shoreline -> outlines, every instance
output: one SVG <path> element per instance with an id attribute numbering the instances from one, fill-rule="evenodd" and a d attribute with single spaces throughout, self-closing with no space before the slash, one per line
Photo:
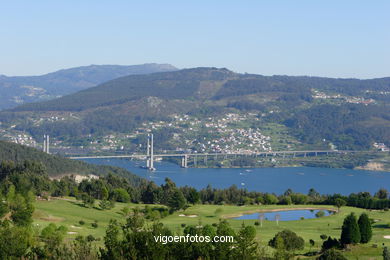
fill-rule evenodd
<path id="1" fill-rule="evenodd" d="M 300 165 L 288 165 L 284 166 L 265 166 L 263 167 L 259 166 L 253 167 L 255 166 L 242 166 L 222 167 L 212 167 L 214 166 L 208 167 L 189 167 L 187 168 L 202 169 L 252 169 L 271 168 L 297 168 L 301 167 L 316 168 L 335 169 L 351 170 L 360 171 L 367 171 L 382 172 L 386 172 L 390 173 L 390 169 L 376 169 L 366 168 L 362 166 L 358 166 L 354 168 L 347 168 L 327 167 L 319 167 Z"/>

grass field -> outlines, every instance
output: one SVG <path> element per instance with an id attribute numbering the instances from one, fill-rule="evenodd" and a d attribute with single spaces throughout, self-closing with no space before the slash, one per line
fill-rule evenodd
<path id="1" fill-rule="evenodd" d="M 344 253 L 350 259 L 381 259 L 383 244 L 390 247 L 390 240 L 383 237 L 390 234 L 390 228 L 386 225 L 390 223 L 390 211 L 369 211 L 361 209 L 348 207 L 343 207 L 340 213 L 326 217 L 293 221 L 280 221 L 278 226 L 274 221 L 263 221 L 263 227 L 258 226 L 254 226 L 257 231 L 257 237 L 261 244 L 266 245 L 271 238 L 278 232 L 284 229 L 290 229 L 305 239 L 305 253 L 310 249 L 309 239 L 313 239 L 315 242 L 313 249 L 318 249 L 322 243 L 320 236 L 322 234 L 339 238 L 341 231 L 341 227 L 344 217 L 351 212 L 355 212 L 358 216 L 363 212 L 367 212 L 370 218 L 377 220 L 373 226 L 373 239 L 366 245 L 360 245 L 355 247 L 350 251 Z M 34 215 L 34 224 L 41 228 L 52 222 L 57 224 L 66 226 L 71 233 L 67 235 L 67 239 L 71 239 L 78 235 L 93 235 L 94 237 L 103 239 L 97 245 L 102 244 L 106 228 L 110 219 L 116 219 L 123 222 L 125 221 L 124 217 L 120 214 L 120 210 L 124 207 L 138 207 L 142 208 L 146 205 L 138 204 L 129 204 L 117 203 L 113 209 L 104 211 L 96 208 L 86 208 L 74 199 L 70 198 L 65 200 L 37 201 L 35 204 L 36 209 Z M 243 222 L 247 225 L 254 225 L 255 220 L 235 220 L 229 218 L 235 215 L 263 210 L 279 209 L 286 208 L 321 208 L 325 209 L 332 208 L 331 206 L 319 206 L 303 205 L 284 206 L 280 205 L 266 206 L 228 206 L 206 205 L 197 205 L 189 208 L 183 212 L 176 212 L 160 221 L 176 233 L 181 233 L 183 229 L 180 224 L 192 225 L 217 223 L 222 218 L 229 219 L 229 222 L 233 228 L 238 230 Z M 90 225 L 96 220 L 98 223 L 98 227 L 94 228 Z M 84 225 L 79 224 L 80 220 L 86 221 Z M 183 215 L 192 215 L 192 217 L 182 216 Z"/>

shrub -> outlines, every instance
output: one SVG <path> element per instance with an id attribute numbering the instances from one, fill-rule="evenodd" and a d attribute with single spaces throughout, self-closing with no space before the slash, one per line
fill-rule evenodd
<path id="1" fill-rule="evenodd" d="M 325 212 L 321 210 L 319 211 L 314 215 L 318 218 L 323 217 L 325 216 Z"/>
<path id="2" fill-rule="evenodd" d="M 85 223 L 85 221 L 84 220 L 80 220 L 79 223 L 80 225 L 84 225 Z"/>
<path id="3" fill-rule="evenodd" d="M 92 242 L 96 240 L 94 236 L 92 235 L 88 235 L 86 238 L 86 239 L 88 242 Z"/>
<path id="4" fill-rule="evenodd" d="M 91 222 L 91 226 L 94 228 L 97 228 L 98 226 L 98 221 L 96 220 L 92 223 Z"/>
<path id="5" fill-rule="evenodd" d="M 275 235 L 275 237 L 269 241 L 269 246 L 276 248 L 277 244 L 276 241 L 281 238 L 283 241 L 284 246 L 286 250 L 291 251 L 298 250 L 302 250 L 304 247 L 304 240 L 303 238 L 298 236 L 295 232 L 288 230 L 283 230 Z"/>
<path id="6" fill-rule="evenodd" d="M 331 249 L 326 251 L 318 258 L 316 259 L 321 260 L 335 260 L 333 259 L 340 260 L 347 260 L 340 252 L 334 249 Z"/>

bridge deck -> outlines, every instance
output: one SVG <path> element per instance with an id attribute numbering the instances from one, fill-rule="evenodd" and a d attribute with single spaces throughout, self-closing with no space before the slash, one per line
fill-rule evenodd
<path id="1" fill-rule="evenodd" d="M 369 152 L 367 151 L 341 150 L 305 150 L 303 151 L 273 151 L 269 152 L 247 153 L 189 153 L 167 154 L 154 154 L 153 157 L 172 157 L 195 156 L 217 156 L 240 155 L 255 156 L 258 155 L 266 155 L 289 154 L 302 154 L 315 153 L 319 154 L 322 153 L 348 153 L 365 152 Z M 122 158 L 145 158 L 148 156 L 145 154 L 130 154 L 128 155 L 118 155 L 96 156 L 79 156 L 67 157 L 70 159 L 99 159 Z"/>

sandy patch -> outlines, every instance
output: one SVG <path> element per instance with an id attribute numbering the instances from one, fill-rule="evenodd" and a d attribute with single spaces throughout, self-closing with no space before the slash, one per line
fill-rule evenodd
<path id="1" fill-rule="evenodd" d="M 71 228 L 81 229 L 81 227 L 76 227 L 78 226 L 71 225 Z"/>
<path id="2" fill-rule="evenodd" d="M 45 217 L 42 217 L 38 218 L 44 221 L 53 222 L 60 222 L 64 220 L 64 218 L 59 217 L 55 217 L 51 215 Z"/>
<path id="3" fill-rule="evenodd" d="M 370 162 L 363 166 L 357 167 L 355 168 L 360 169 L 367 170 L 378 171 L 384 171 L 385 169 L 384 170 L 384 165 L 383 163 L 375 162 Z"/>
<path id="4" fill-rule="evenodd" d="M 181 214 L 178 216 L 183 217 L 187 217 L 194 218 L 199 216 L 197 215 L 189 215 Z"/>
<path id="5" fill-rule="evenodd" d="M 390 239 L 390 235 L 385 235 L 384 238 L 386 239 Z"/>

